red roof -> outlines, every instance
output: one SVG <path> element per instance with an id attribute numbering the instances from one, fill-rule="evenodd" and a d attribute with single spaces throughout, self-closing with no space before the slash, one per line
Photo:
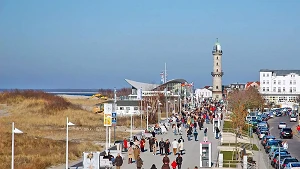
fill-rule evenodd
<path id="1" fill-rule="evenodd" d="M 247 82 L 246 85 L 246 89 L 250 87 L 253 83 L 254 86 L 256 83 L 256 87 L 259 87 L 260 86 L 260 82 L 258 81 L 254 82 Z"/>
<path id="2" fill-rule="evenodd" d="M 211 87 L 209 86 L 204 86 L 205 89 L 209 89 Z"/>

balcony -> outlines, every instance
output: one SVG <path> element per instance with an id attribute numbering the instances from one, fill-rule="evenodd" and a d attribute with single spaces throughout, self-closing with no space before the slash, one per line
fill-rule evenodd
<path id="1" fill-rule="evenodd" d="M 221 72 L 211 72 L 211 74 L 213 77 L 217 76 L 218 77 L 222 77 L 224 75 L 223 71 Z"/>
<path id="2" fill-rule="evenodd" d="M 213 55 L 217 54 L 215 55 L 222 55 L 223 51 L 222 53 L 222 50 L 213 50 L 212 53 Z"/>

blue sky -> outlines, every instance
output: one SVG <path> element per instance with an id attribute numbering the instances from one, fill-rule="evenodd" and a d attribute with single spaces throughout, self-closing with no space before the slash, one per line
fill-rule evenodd
<path id="1" fill-rule="evenodd" d="M 97 88 L 130 87 L 124 80 L 126 78 L 146 82 L 160 82 L 160 73 L 164 68 L 164 63 L 167 62 L 169 79 L 182 78 L 195 83 L 195 87 L 201 87 L 212 84 L 212 78 L 210 74 L 212 70 L 212 47 L 218 37 L 223 49 L 223 84 L 259 80 L 259 69 L 263 68 L 276 69 L 299 69 L 300 55 L 298 51 L 300 43 L 299 0 L 255 0 L 243 1 L 239 0 L 221 1 L 206 1 L 194 0 L 184 1 L 174 0 L 170 1 L 152 0 L 125 0 L 113 1 L 91 0 L 87 1 L 77 0 L 1 0 L 0 5 L 0 88 Z"/>

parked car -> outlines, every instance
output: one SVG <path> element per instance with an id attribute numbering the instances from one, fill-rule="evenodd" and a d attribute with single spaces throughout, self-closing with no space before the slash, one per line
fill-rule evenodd
<path id="1" fill-rule="evenodd" d="M 291 155 L 287 154 L 288 155 L 281 155 L 280 158 L 280 163 L 279 160 L 279 156 L 276 157 L 276 161 L 274 165 L 272 166 L 276 169 L 279 169 L 280 164 L 282 164 L 283 160 L 286 158 L 292 158 Z"/>
<path id="2" fill-rule="evenodd" d="M 275 137 L 274 136 L 270 136 L 266 135 L 262 138 L 261 143 L 264 147 L 265 146 L 268 140 L 273 139 L 274 141 Z"/>
<path id="3" fill-rule="evenodd" d="M 300 169 L 300 162 L 291 162 L 287 164 L 284 169 Z"/>
<path id="4" fill-rule="evenodd" d="M 269 159 L 271 159 L 274 155 L 275 154 L 279 154 L 279 147 L 272 147 L 270 150 L 269 155 Z M 289 154 L 289 152 L 285 149 L 282 147 L 280 147 L 280 153 L 282 152 L 286 152 L 284 153 Z"/>
<path id="5" fill-rule="evenodd" d="M 280 169 L 284 169 L 284 168 L 288 163 L 293 162 L 300 162 L 295 158 L 284 158 L 284 159 L 280 166 Z"/>
<path id="6" fill-rule="evenodd" d="M 261 130 L 258 136 L 259 139 L 261 140 L 265 135 L 269 135 L 269 130 Z"/>
<path id="7" fill-rule="evenodd" d="M 292 139 L 293 137 L 293 133 L 291 128 L 282 128 L 280 132 L 280 138 L 284 139 L 282 138 L 288 138 Z"/>
<path id="8" fill-rule="evenodd" d="M 278 161 L 279 157 L 279 153 L 275 153 L 271 158 L 271 164 L 274 168 L 275 166 Z M 282 158 L 291 157 L 291 155 L 289 154 L 286 153 L 288 152 L 281 152 L 280 154 L 281 160 Z"/>
<path id="9" fill-rule="evenodd" d="M 278 147 L 278 146 L 282 147 L 282 141 L 280 140 L 269 140 L 266 145 L 265 148 L 265 152 L 268 153 L 269 153 L 269 152 L 272 146 L 273 147 Z"/>
<path id="10" fill-rule="evenodd" d="M 278 126 L 278 129 L 286 128 L 287 127 L 286 122 L 280 122 Z"/>
<path id="11" fill-rule="evenodd" d="M 276 112 L 275 116 L 278 117 L 282 116 L 282 112 L 278 111 L 279 112 Z"/>
<path id="12" fill-rule="evenodd" d="M 297 116 L 295 115 L 291 115 L 290 118 L 290 122 L 297 122 Z"/>

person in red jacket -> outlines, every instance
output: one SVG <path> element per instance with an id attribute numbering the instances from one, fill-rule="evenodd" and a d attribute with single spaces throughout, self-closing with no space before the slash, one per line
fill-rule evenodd
<path id="1" fill-rule="evenodd" d="M 177 165 L 176 161 L 175 160 L 171 163 L 172 169 L 176 169 Z"/>
<path id="2" fill-rule="evenodd" d="M 123 141 L 123 147 L 125 152 L 127 152 L 128 144 L 126 137 Z"/>
<path id="3" fill-rule="evenodd" d="M 140 143 L 141 151 L 144 152 L 145 150 L 144 151 L 145 143 L 145 139 L 141 139 Z"/>
<path id="4" fill-rule="evenodd" d="M 300 133 L 300 125 L 297 125 L 298 136 Z"/>

